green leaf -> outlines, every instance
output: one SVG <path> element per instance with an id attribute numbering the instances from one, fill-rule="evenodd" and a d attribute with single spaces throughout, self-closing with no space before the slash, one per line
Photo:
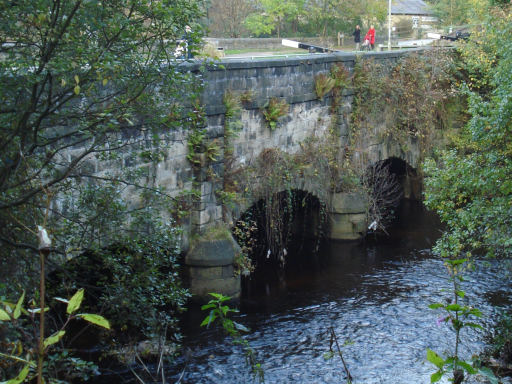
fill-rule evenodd
<path id="1" fill-rule="evenodd" d="M 432 304 L 431 303 L 428 307 L 431 309 L 436 309 L 444 307 L 444 304 L 436 303 Z"/>
<path id="2" fill-rule="evenodd" d="M 77 84 L 74 88 L 74 93 L 77 95 L 79 95 L 80 91 L 80 86 L 78 85 Z"/>
<path id="3" fill-rule="evenodd" d="M 431 383 L 434 383 L 439 381 L 442 377 L 444 373 L 441 370 L 431 375 Z"/>
<path id="4" fill-rule="evenodd" d="M 463 291 L 458 290 L 455 292 L 460 298 L 464 298 L 465 296 L 465 292 Z"/>
<path id="5" fill-rule="evenodd" d="M 4 310 L 0 308 L 0 321 L 10 321 L 11 319 L 8 313 Z"/>
<path id="6" fill-rule="evenodd" d="M 41 312 L 41 308 L 35 308 L 33 309 L 28 309 L 27 311 L 27 315 L 28 313 L 32 314 L 36 314 Z M 44 312 L 48 312 L 49 311 L 49 307 L 45 307 Z M 22 311 L 23 313 L 23 308 Z"/>
<path id="7" fill-rule="evenodd" d="M 446 262 L 451 265 L 454 266 L 460 265 L 469 260 L 465 258 L 463 259 L 455 259 L 453 260 L 447 259 Z"/>
<path id="8" fill-rule="evenodd" d="M 476 374 L 478 371 L 471 365 L 464 361 L 458 360 L 457 363 L 460 366 L 470 374 Z"/>
<path id="9" fill-rule="evenodd" d="M 62 330 L 55 333 L 44 340 L 44 348 L 48 348 L 47 347 L 56 343 L 60 341 L 65 334 L 65 331 Z"/>
<path id="10" fill-rule="evenodd" d="M 68 305 L 67 306 L 67 314 L 71 314 L 75 312 L 79 309 L 80 306 L 84 296 L 84 289 L 79 289 L 73 296 L 69 301 Z"/>
<path id="11" fill-rule="evenodd" d="M 13 314 L 14 319 L 18 319 L 20 317 L 21 313 L 21 308 L 25 297 L 25 293 L 24 291 L 22 295 L 20 298 L 17 303 L 15 308 Z"/>
<path id="12" fill-rule="evenodd" d="M 208 303 L 210 304 L 206 304 L 202 306 L 201 305 L 201 310 L 207 310 L 205 309 L 215 308 L 216 306 L 216 304 L 212 303 Z"/>
<path id="13" fill-rule="evenodd" d="M 104 328 L 109 329 L 110 329 L 110 326 L 109 321 L 102 316 L 97 314 L 78 314 L 77 317 L 79 317 L 91 323 Z"/>
<path id="14" fill-rule="evenodd" d="M 446 361 L 435 352 L 430 349 L 427 349 L 427 360 L 433 364 L 441 370 L 443 367 Z"/>
<path id="15" fill-rule="evenodd" d="M 464 326 L 467 327 L 475 328 L 483 330 L 484 328 L 480 325 L 475 323 L 469 322 L 464 323 Z"/>
<path id="16" fill-rule="evenodd" d="M 25 366 L 20 372 L 16 378 L 12 379 L 7 381 L 6 384 L 19 384 L 23 383 L 28 375 L 29 371 L 29 365 L 25 365 Z"/>
<path id="17" fill-rule="evenodd" d="M 446 309 L 450 311 L 460 311 L 462 308 L 462 306 L 458 304 L 450 304 L 446 306 Z"/>
<path id="18" fill-rule="evenodd" d="M 208 294 L 212 296 L 221 302 L 223 302 L 231 299 L 231 297 L 222 295 L 223 294 L 215 293 L 210 293 Z"/>
<path id="19" fill-rule="evenodd" d="M 208 327 L 217 317 L 214 310 L 212 310 L 209 315 L 203 321 L 200 326 L 206 326 Z"/>

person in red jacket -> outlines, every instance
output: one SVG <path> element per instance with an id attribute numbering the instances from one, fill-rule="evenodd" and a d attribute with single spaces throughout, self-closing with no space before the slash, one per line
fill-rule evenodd
<path id="1" fill-rule="evenodd" d="M 365 39 L 368 38 L 370 43 L 372 51 L 374 49 L 375 41 L 375 30 L 374 25 L 371 25 L 370 28 L 367 33 L 365 37 Z"/>

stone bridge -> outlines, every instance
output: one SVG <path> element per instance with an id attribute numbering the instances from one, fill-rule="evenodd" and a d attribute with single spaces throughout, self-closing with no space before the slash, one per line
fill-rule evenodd
<path id="1" fill-rule="evenodd" d="M 227 91 L 238 94 L 250 93 L 250 100 L 243 102 L 241 118 L 242 128 L 233 140 L 235 165 L 247 165 L 254 161 L 264 149 L 276 148 L 289 153 L 297 152 L 306 138 L 313 136 L 319 137 L 326 133 L 332 118 L 330 111 L 331 97 L 327 96 L 320 100 L 315 92 L 315 76 L 321 73 L 328 74 L 332 65 L 342 63 L 349 71 L 353 71 L 357 55 L 347 53 L 336 53 L 325 55 L 305 55 L 300 57 L 245 61 L 225 61 L 207 70 L 203 75 L 205 87 L 202 98 L 207 120 L 206 135 L 209 142 L 215 141 L 222 146 L 224 142 L 225 118 L 226 108 L 222 100 Z M 186 132 L 179 132 L 185 140 L 176 142 L 168 147 L 166 160 L 159 165 L 155 181 L 175 194 L 184 189 L 195 187 L 201 191 L 201 202 L 191 214 L 190 233 L 200 233 L 207 227 L 222 220 L 222 208 L 214 193 L 222 189 L 222 182 L 210 180 L 206 166 L 194 167 L 187 158 Z M 405 152 L 392 138 L 385 140 L 369 134 L 359 151 L 364 154 L 368 165 L 391 158 L 401 159 L 414 168 L 418 167 L 419 151 L 417 143 L 411 142 Z M 338 111 L 337 128 L 340 139 L 339 146 L 347 142 L 349 131 L 349 116 L 352 109 L 353 91 L 349 88 L 343 91 L 341 105 Z M 285 100 L 289 105 L 289 111 L 280 121 L 279 128 L 271 130 L 263 117 L 262 109 L 271 98 Z M 363 60 L 372 59 L 391 67 L 402 56 L 411 53 L 407 51 L 377 52 L 364 55 Z M 224 168 L 224 159 L 220 150 L 213 162 L 206 165 L 222 176 Z M 199 72 L 200 64 L 187 63 L 183 66 L 191 72 Z M 345 239 L 354 239 L 354 234 L 347 233 Z"/>
<path id="2" fill-rule="evenodd" d="M 334 53 L 322 55 L 307 55 L 295 57 L 246 61 L 225 60 L 203 71 L 204 87 L 202 97 L 206 118 L 206 142 L 217 143 L 222 147 L 225 142 L 225 118 L 226 108 L 223 102 L 224 95 L 229 92 L 247 96 L 243 104 L 240 120 L 242 125 L 240 131 L 232 140 L 233 151 L 232 160 L 237 167 L 251 164 L 265 149 L 276 148 L 289 154 L 299 151 L 304 140 L 311 136 L 320 137 L 326 134 L 333 118 L 330 108 L 331 100 L 330 95 L 320 100 L 315 91 L 315 76 L 321 73 L 328 74 L 332 66 L 339 63 L 352 72 L 357 59 L 354 53 Z M 166 160 L 159 164 L 156 173 L 156 182 L 176 195 L 186 189 L 197 189 L 200 193 L 200 201 L 195 205 L 186 224 L 186 231 L 190 234 L 199 234 L 209 227 L 223 220 L 223 208 L 216 192 L 223 190 L 222 177 L 226 164 L 222 149 L 212 161 L 200 161 L 194 166 L 188 159 L 187 132 L 177 132 L 175 141 L 168 147 Z M 232 257 L 236 250 L 227 252 L 226 243 L 209 243 L 190 249 L 186 261 L 191 269 L 191 278 L 211 279 L 210 284 L 191 285 L 193 293 L 203 294 L 216 289 L 233 295 L 235 283 L 226 285 L 226 276 L 230 276 Z M 352 240 L 362 237 L 367 229 L 366 204 L 356 193 L 334 194 L 328 197 L 331 223 L 331 239 Z M 411 141 L 405 150 L 391 138 L 382 139 L 375 133 L 368 133 L 359 153 L 367 166 L 390 159 L 399 159 L 412 168 L 418 167 L 420 149 L 417 143 Z M 336 126 L 340 146 L 345 145 L 350 134 L 349 121 L 354 95 L 352 89 L 344 89 L 337 113 Z M 280 119 L 278 128 L 271 130 L 263 117 L 262 108 L 273 98 L 286 101 L 290 107 L 288 113 Z M 410 54 L 410 51 L 374 52 L 361 56 L 362 60 L 372 59 L 391 68 L 401 56 Z M 403 182 L 406 196 L 419 196 L 418 186 L 406 178 Z M 184 63 L 180 69 L 199 73 L 202 66 L 198 63 Z M 248 202 L 245 207 L 238 207 L 238 214 L 252 202 Z M 220 177 L 212 178 L 211 171 Z"/>

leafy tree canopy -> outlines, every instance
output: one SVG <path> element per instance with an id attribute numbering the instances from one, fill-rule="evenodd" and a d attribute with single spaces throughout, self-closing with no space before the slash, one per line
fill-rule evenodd
<path id="1" fill-rule="evenodd" d="M 489 255 L 510 256 L 512 251 L 512 100 L 512 44 L 510 37 L 512 30 L 512 13 L 509 7 L 493 10 L 480 31 L 473 33 L 469 42 L 460 48 L 462 68 L 467 75 L 467 81 L 463 87 L 468 96 L 471 118 L 465 129 L 452 148 L 440 154 L 438 160 L 431 159 L 425 163 L 426 181 L 426 205 L 437 211 L 442 219 L 447 225 L 446 231 L 436 247 L 437 252 L 444 256 L 458 256 L 461 252 L 484 249 Z"/>
<path id="2" fill-rule="evenodd" d="M 37 249 L 37 241 L 33 231 L 50 209 L 48 220 L 53 220 L 52 237 L 58 241 L 54 250 L 66 253 L 75 246 L 82 248 L 101 243 L 101 239 L 119 230 L 119 224 L 127 219 L 117 214 L 135 206 L 123 200 L 123 189 L 146 186 L 134 170 L 131 175 L 102 173 L 100 178 L 90 160 L 120 162 L 119 151 L 155 147 L 177 124 L 176 106 L 186 88 L 187 77 L 172 68 L 177 64 L 174 54 L 176 41 L 182 37 L 186 24 L 193 25 L 201 13 L 201 0 L 107 0 L 103 1 L 85 0 L 0 0 L 0 233 L 2 273 L 9 273 L 13 261 L 21 251 L 28 250 L 28 257 Z M 200 31 L 195 26 L 190 48 L 194 49 Z M 142 195 L 134 212 L 140 213 L 147 195 Z M 79 212 L 85 204 L 90 213 Z M 156 153 L 150 150 L 147 154 L 150 158 Z"/>

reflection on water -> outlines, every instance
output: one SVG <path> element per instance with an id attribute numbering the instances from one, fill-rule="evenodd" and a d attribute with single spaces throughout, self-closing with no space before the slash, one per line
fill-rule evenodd
<path id="1" fill-rule="evenodd" d="M 438 326 L 435 321 L 440 314 L 428 308 L 428 304 L 448 297 L 449 282 L 442 263 L 431 256 L 429 249 L 439 234 L 439 225 L 433 217 L 415 205 L 402 206 L 402 217 L 396 228 L 384 239 L 368 239 L 361 244 L 347 243 L 329 243 L 322 247 L 318 258 L 290 264 L 286 273 L 272 275 L 246 287 L 248 296 L 240 304 L 241 312 L 237 319 L 252 329 L 247 339 L 256 351 L 264 369 L 267 383 L 344 383 L 344 370 L 338 357 L 325 362 L 323 356 L 329 347 L 328 327 L 333 327 L 339 339 L 348 344 L 342 348 L 344 357 L 356 383 L 370 384 L 375 383 L 395 384 L 428 383 L 434 368 L 425 360 L 426 348 L 431 348 L 441 353 L 451 351 L 453 340 L 452 334 L 446 326 Z M 232 345 L 218 330 L 199 329 L 202 314 L 191 310 L 185 322 L 185 346 L 189 361 L 181 358 L 176 371 L 167 373 L 176 380 L 183 373 L 181 383 L 248 383 L 252 381 L 241 347 Z M 464 286 L 468 299 L 484 313 L 483 326 L 489 325 L 496 312 L 497 298 L 505 296 L 510 290 L 507 279 L 501 276 L 496 264 L 469 274 Z M 462 354 L 467 357 L 483 348 L 483 335 L 473 331 L 463 332 Z"/>

